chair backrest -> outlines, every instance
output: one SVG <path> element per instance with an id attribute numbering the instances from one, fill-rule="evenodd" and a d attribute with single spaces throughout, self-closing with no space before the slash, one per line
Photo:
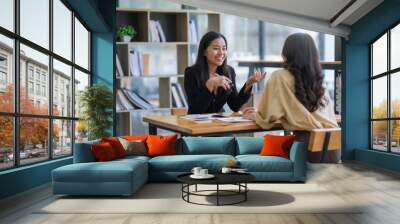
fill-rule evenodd
<path id="1" fill-rule="evenodd" d="M 307 144 L 308 152 L 308 161 L 315 163 L 339 163 L 341 160 L 341 128 L 331 128 L 329 129 L 315 129 L 309 132 L 301 131 L 295 132 L 296 139 L 304 142 Z"/>

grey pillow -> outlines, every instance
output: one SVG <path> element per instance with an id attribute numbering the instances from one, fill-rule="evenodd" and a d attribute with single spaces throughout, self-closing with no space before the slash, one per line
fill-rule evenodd
<path id="1" fill-rule="evenodd" d="M 146 156 L 147 154 L 147 150 L 144 141 L 140 140 L 128 140 L 118 137 L 120 138 L 118 138 L 123 147 L 128 155 L 135 155 Z"/>

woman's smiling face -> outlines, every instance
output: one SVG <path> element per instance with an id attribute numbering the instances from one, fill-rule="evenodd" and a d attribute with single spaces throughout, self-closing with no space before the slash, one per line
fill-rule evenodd
<path id="1" fill-rule="evenodd" d="M 211 65 L 221 66 L 226 58 L 227 54 L 227 50 L 225 40 L 221 37 L 218 38 L 212 41 L 205 51 L 205 55 L 207 59 L 208 64 Z"/>

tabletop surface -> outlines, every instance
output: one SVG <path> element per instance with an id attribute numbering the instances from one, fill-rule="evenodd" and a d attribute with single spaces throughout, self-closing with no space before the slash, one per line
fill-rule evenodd
<path id="1" fill-rule="evenodd" d="M 184 174 L 177 176 L 177 180 L 183 183 L 190 184 L 227 184 L 246 183 L 251 182 L 255 180 L 254 176 L 248 173 L 235 173 L 231 172 L 233 173 L 221 174 L 223 173 L 218 173 L 212 174 L 216 177 L 209 179 L 194 179 L 189 176 L 193 173 L 190 173 Z"/>
<path id="2" fill-rule="evenodd" d="M 160 128 L 162 128 L 189 135 L 204 135 L 217 134 L 232 133 L 249 132 L 266 131 L 263 129 L 253 121 L 233 123 L 216 120 L 204 121 L 195 121 L 183 118 L 185 116 L 171 115 L 166 115 L 162 116 L 158 115 L 159 116 L 144 116 L 143 121 Z M 337 123 L 341 123 L 341 116 L 336 114 Z M 276 127 L 269 130 L 282 130 L 282 127 Z"/>
<path id="3" fill-rule="evenodd" d="M 195 121 L 187 119 L 181 116 L 173 115 L 168 115 L 166 116 L 144 116 L 143 121 L 156 126 L 174 131 L 191 135 L 213 134 L 224 133 L 229 133 L 249 131 L 259 131 L 264 130 L 253 121 L 232 123 L 217 120 L 203 121 Z"/>

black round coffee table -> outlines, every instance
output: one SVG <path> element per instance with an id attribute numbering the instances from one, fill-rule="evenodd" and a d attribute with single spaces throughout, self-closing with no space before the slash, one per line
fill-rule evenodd
<path id="1" fill-rule="evenodd" d="M 217 206 L 238 204 L 247 200 L 247 193 L 249 190 L 246 184 L 255 180 L 255 178 L 253 175 L 246 173 L 231 173 L 225 174 L 219 173 L 213 174 L 215 177 L 211 179 L 194 179 L 190 177 L 191 173 L 188 174 L 183 174 L 178 176 L 177 180 L 181 182 L 183 187 L 181 188 L 182 194 L 182 199 L 187 202 L 190 203 L 202 205 L 217 205 Z M 216 204 L 206 204 L 190 201 L 190 196 L 216 197 Z M 233 196 L 241 196 L 239 200 L 229 203 L 221 203 L 220 201 L 221 197 L 231 197 Z M 198 190 L 196 185 L 216 185 L 216 190 Z M 220 185 L 234 185 L 238 186 L 238 190 L 226 190 L 220 189 Z M 190 186 L 195 185 L 195 191 L 190 191 Z M 206 194 L 204 193 L 214 192 L 217 194 Z"/>

